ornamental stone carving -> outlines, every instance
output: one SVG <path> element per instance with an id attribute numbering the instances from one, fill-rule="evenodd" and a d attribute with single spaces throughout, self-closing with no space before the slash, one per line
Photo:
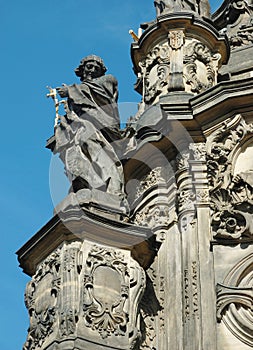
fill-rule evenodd
<path id="1" fill-rule="evenodd" d="M 253 43 L 253 7 L 251 1 L 243 0 L 235 0 L 231 1 L 227 1 L 226 6 L 223 13 L 224 19 L 223 28 L 226 27 L 223 31 L 228 35 L 229 40 L 232 50 L 249 45 Z"/>
<path id="2" fill-rule="evenodd" d="M 25 303 L 29 313 L 30 319 L 30 326 L 29 326 L 27 339 L 22 350 L 31 350 L 41 348 L 46 338 L 53 332 L 55 323 L 57 318 L 57 312 L 59 299 L 60 277 L 59 273 L 60 265 L 60 251 L 58 250 L 51 254 L 45 261 L 41 263 L 32 279 L 27 285 L 25 296 Z"/>
<path id="3" fill-rule="evenodd" d="M 209 181 L 211 192 L 212 225 L 213 235 L 215 239 L 231 239 L 240 240 L 253 236 L 252 216 L 253 205 L 252 198 L 253 173 L 252 169 L 232 176 L 232 164 L 234 157 L 235 147 L 239 147 L 240 143 L 247 138 L 252 136 L 253 132 L 253 126 L 250 124 L 246 124 L 244 120 L 238 115 L 230 122 L 226 122 L 215 132 L 211 135 L 207 144 L 208 150 L 207 161 Z"/>
<path id="4" fill-rule="evenodd" d="M 161 167 L 157 167 L 153 169 L 147 174 L 147 175 L 142 178 L 136 190 L 136 192 L 135 199 L 136 199 L 143 195 L 145 191 L 149 190 L 150 189 L 154 186 L 156 186 L 163 181 L 162 174 L 161 176 L 162 169 Z"/>
<path id="5" fill-rule="evenodd" d="M 232 180 L 231 186 L 228 190 L 224 189 L 221 189 L 215 192 L 212 196 L 212 207 L 213 211 L 212 222 L 212 226 L 215 238 L 222 238 L 239 239 L 247 237 L 253 237 L 253 229 L 252 216 L 253 204 L 252 200 L 253 196 L 253 189 L 250 184 L 244 181 L 243 178 L 253 174 L 253 172 L 249 170 L 249 174 L 242 173 L 235 176 Z M 253 177 L 250 178 L 252 181 Z"/>
<path id="6" fill-rule="evenodd" d="M 171 217 L 169 207 L 161 204 L 162 205 L 156 205 L 152 207 L 146 207 L 142 210 L 136 213 L 135 218 L 135 223 L 141 226 L 146 226 L 154 228 L 155 227 L 164 227 L 168 226 L 171 221 Z"/>
<path id="7" fill-rule="evenodd" d="M 158 44 L 149 51 L 145 57 L 139 61 L 138 68 L 139 71 L 136 86 L 136 90 L 143 95 L 143 101 L 147 104 L 156 104 L 159 100 L 160 96 L 164 96 L 173 91 L 185 91 L 194 94 L 198 94 L 217 84 L 218 68 L 221 55 L 215 51 L 213 51 L 204 43 L 196 39 L 187 36 L 184 29 L 169 29 L 167 36 L 167 40 Z"/>
<path id="8" fill-rule="evenodd" d="M 168 80 L 170 68 L 169 48 L 168 43 L 164 43 L 158 45 L 153 48 L 139 64 L 141 71 L 141 78 L 139 90 L 143 95 L 143 99 L 147 104 L 151 104 L 157 101 L 157 97 L 162 94 L 165 94 L 167 91 Z"/>
<path id="9" fill-rule="evenodd" d="M 131 258 L 129 252 L 93 244 L 89 242 L 74 241 L 69 243 L 65 243 L 54 252 L 38 266 L 37 272 L 27 286 L 25 299 L 30 318 L 30 325 L 26 342 L 23 350 L 37 350 L 47 348 L 54 341 L 64 341 L 70 338 L 77 338 L 81 333 L 81 337 L 88 340 L 91 333 L 98 344 L 102 344 L 105 338 L 113 338 L 112 343 L 116 345 L 119 339 L 128 348 L 135 349 L 141 338 L 140 319 L 140 302 L 144 292 L 146 284 L 145 274 L 138 262 Z"/>
<path id="10" fill-rule="evenodd" d="M 218 322 L 223 322 L 233 335 L 249 347 L 253 347 L 253 255 L 250 254 L 236 264 L 229 272 L 222 284 L 217 284 L 217 316 Z"/>
<path id="11" fill-rule="evenodd" d="M 199 93 L 215 85 L 217 77 L 218 62 L 221 56 L 218 54 L 212 54 L 208 47 L 202 43 L 194 40 L 188 44 L 185 48 L 184 61 L 184 78 L 186 86 L 186 91 L 194 93 Z"/>
<path id="12" fill-rule="evenodd" d="M 125 310 L 126 306 L 126 302 L 129 297 L 129 288 L 127 278 L 128 275 L 127 266 L 123 256 L 112 249 L 95 246 L 90 252 L 86 261 L 86 268 L 84 278 L 83 307 L 84 315 L 84 319 L 86 326 L 98 331 L 102 338 L 106 338 L 112 334 L 125 336 L 126 328 L 128 317 Z"/>
<path id="13" fill-rule="evenodd" d="M 247 124 L 241 116 L 242 115 L 236 115 L 232 121 L 227 121 L 220 125 L 219 129 L 212 134 L 209 138 L 207 142 L 207 161 L 209 180 L 209 184 L 212 191 L 218 188 L 227 188 L 231 181 L 231 164 L 233 156 L 233 151 L 238 144 L 245 138 L 253 134 L 253 124 Z"/>
<path id="14" fill-rule="evenodd" d="M 156 231 L 160 230 L 159 236 L 163 241 L 163 230 L 167 228 L 172 221 L 175 220 L 175 196 L 173 191 L 175 191 L 174 174 L 171 165 L 163 168 L 159 167 L 154 168 L 144 176 L 143 176 L 136 188 L 136 192 L 135 199 L 132 206 L 134 207 L 132 219 L 133 222 L 140 226 L 146 226 L 151 228 Z"/>
<path id="15" fill-rule="evenodd" d="M 151 74 L 153 73 L 154 76 L 153 81 L 154 81 L 152 84 L 152 80 L 147 81 L 147 86 L 146 86 L 144 98 L 145 98 L 145 102 L 149 104 L 155 101 L 157 96 L 161 95 L 163 92 L 164 94 L 167 92 L 166 88 L 168 85 L 169 69 L 170 69 L 168 64 L 161 64 L 154 67 L 156 68 L 152 70 Z"/>
<path id="16" fill-rule="evenodd" d="M 169 44 L 172 49 L 177 50 L 181 48 L 184 44 L 184 42 L 185 36 L 183 31 L 177 30 L 171 30 L 169 33 Z"/>
<path id="17" fill-rule="evenodd" d="M 143 330 L 142 335 L 142 339 L 140 349 L 143 350 L 157 350 L 156 342 L 158 337 L 157 330 L 159 327 L 160 333 L 163 329 L 164 325 L 164 276 L 158 275 L 156 263 L 154 263 L 153 266 L 148 269 L 146 273 L 146 289 L 140 304 L 142 320 L 142 326 Z"/>
<path id="18" fill-rule="evenodd" d="M 199 271 L 198 273 L 199 267 L 197 261 L 193 261 L 189 269 L 185 269 L 184 272 L 184 318 L 185 322 L 189 321 L 191 317 L 199 319 L 200 316 L 199 313 Z"/>

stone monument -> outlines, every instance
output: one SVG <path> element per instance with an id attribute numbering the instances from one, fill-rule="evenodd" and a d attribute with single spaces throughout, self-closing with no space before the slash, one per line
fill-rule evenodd
<path id="1" fill-rule="evenodd" d="M 131 55 L 137 80 L 134 87 L 141 97 L 138 114 L 130 118 L 125 129 L 120 129 L 117 101 L 117 80 L 111 75 L 107 75 L 103 60 L 95 55 L 86 56 L 75 71 L 82 83 L 51 89 L 49 94 L 56 101 L 56 118 L 54 134 L 47 142 L 47 148 L 60 156 L 70 183 L 69 195 L 55 208 L 54 216 L 16 253 L 23 271 L 31 277 L 25 292 L 25 300 L 30 319 L 30 326 L 23 350 L 175 350 L 248 350 L 253 348 L 253 93 L 253 10 L 251 0 L 228 0 L 211 16 L 208 1 L 177 0 L 163 1 L 155 1 L 157 19 L 142 24 L 137 36 L 132 30 L 134 41 L 131 47 Z M 65 107 L 65 115 L 59 117 L 58 108 L 61 102 Z M 56 97 L 57 91 L 62 99 L 60 103 Z"/>

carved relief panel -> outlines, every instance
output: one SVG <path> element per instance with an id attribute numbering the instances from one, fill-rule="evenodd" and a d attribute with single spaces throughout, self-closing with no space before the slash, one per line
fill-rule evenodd
<path id="1" fill-rule="evenodd" d="M 83 302 L 84 320 L 86 326 L 98 331 L 102 338 L 106 338 L 112 334 L 119 335 L 125 335 L 127 322 L 126 302 L 129 296 L 129 286 L 127 266 L 123 255 L 117 253 L 112 249 L 96 246 L 94 246 L 88 255 L 86 262 L 84 279 Z"/>
<path id="2" fill-rule="evenodd" d="M 27 340 L 24 346 L 24 350 L 34 350 L 47 348 L 51 343 L 80 337 L 101 344 L 105 342 L 116 349 L 134 349 L 140 340 L 140 317 L 139 304 L 145 288 L 145 273 L 136 261 L 131 258 L 131 252 L 99 245 L 95 245 L 87 241 L 83 242 L 77 241 L 64 244 L 39 265 L 36 273 L 28 284 L 26 292 L 26 304 L 30 317 L 30 325 Z"/>
<path id="3" fill-rule="evenodd" d="M 143 95 L 143 99 L 146 104 L 156 104 L 159 100 L 159 96 L 165 95 L 172 91 L 184 91 L 195 94 L 200 93 L 213 86 L 217 83 L 218 66 L 221 55 L 216 52 L 211 52 L 207 45 L 195 39 L 185 37 L 184 30 L 170 30 L 168 34 L 167 40 L 156 45 L 139 64 L 140 70 L 136 87 L 137 91 Z"/>
<path id="4" fill-rule="evenodd" d="M 167 42 L 164 42 L 154 47 L 140 63 L 139 63 L 141 71 L 140 75 L 141 81 L 142 86 L 139 87 L 139 91 L 142 92 L 144 101 L 148 104 L 152 104 L 158 101 L 158 96 L 162 94 L 166 94 L 167 90 L 170 67 L 169 50 L 169 46 Z"/>
<path id="5" fill-rule="evenodd" d="M 59 302 L 59 294 L 61 281 L 59 272 L 60 266 L 60 250 L 57 250 L 46 259 L 38 268 L 36 273 L 27 285 L 25 295 L 25 303 L 29 313 L 30 319 L 30 325 L 28 331 L 28 336 L 23 348 L 25 350 L 31 350 L 41 348 L 44 342 L 51 333 L 55 330 L 57 318 L 57 313 Z"/>
<path id="6" fill-rule="evenodd" d="M 244 169 L 240 166 L 236 165 L 236 152 L 240 154 L 244 144 L 253 137 L 253 125 L 246 123 L 239 114 L 233 120 L 223 123 L 222 126 L 209 137 L 208 146 L 208 159 L 207 163 L 208 167 L 209 183 L 211 191 L 212 228 L 213 232 L 213 237 L 218 240 L 248 240 L 252 241 L 253 235 L 253 225 L 252 221 L 253 205 L 252 199 L 253 197 L 253 168 L 250 167 L 251 163 L 240 160 L 241 164 L 244 163 Z"/>
<path id="7" fill-rule="evenodd" d="M 218 63 L 221 56 L 217 53 L 213 54 L 208 47 L 204 44 L 196 40 L 186 40 L 184 51 L 184 73 L 185 89 L 187 92 L 198 93 L 202 92 L 211 87 L 215 85 L 217 81 Z"/>

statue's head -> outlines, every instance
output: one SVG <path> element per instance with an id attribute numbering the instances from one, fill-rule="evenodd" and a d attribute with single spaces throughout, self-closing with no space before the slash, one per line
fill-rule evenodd
<path id="1" fill-rule="evenodd" d="M 101 76 L 104 75 L 107 70 L 102 59 L 99 57 L 95 55 L 91 55 L 84 57 L 81 61 L 79 66 L 75 69 L 75 74 L 79 77 L 81 81 L 88 79 L 93 79 Z"/>

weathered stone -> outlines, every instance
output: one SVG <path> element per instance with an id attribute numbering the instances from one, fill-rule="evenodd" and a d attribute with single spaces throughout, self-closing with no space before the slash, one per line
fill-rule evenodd
<path id="1" fill-rule="evenodd" d="M 49 140 L 48 147 L 60 154 L 72 183 L 72 191 L 55 209 L 55 216 L 18 251 L 20 265 L 31 278 L 26 290 L 26 304 L 31 319 L 24 350 L 110 349 L 139 350 L 177 349 L 188 350 L 247 350 L 253 348 L 253 284 L 253 113 L 252 109 L 253 87 L 250 30 L 253 5 L 246 1 L 226 1 L 213 17 L 214 23 L 208 18 L 208 4 L 204 1 L 155 1 L 158 19 L 142 26 L 145 30 L 132 45 L 132 57 L 137 80 L 136 89 L 143 96 L 139 111 L 129 122 L 126 131 L 119 131 L 118 124 L 116 82 L 113 77 L 104 75 L 105 69 L 101 58 L 90 56 L 82 61 L 76 72 L 83 82 L 79 85 L 58 88 L 59 95 L 67 97 L 66 115 L 57 119 L 54 137 Z M 100 92 L 108 98 L 107 89 L 114 104 L 100 104 Z M 232 51 L 230 58 L 230 48 L 224 32 L 228 34 Z M 96 98 L 91 100 L 91 91 Z"/>

